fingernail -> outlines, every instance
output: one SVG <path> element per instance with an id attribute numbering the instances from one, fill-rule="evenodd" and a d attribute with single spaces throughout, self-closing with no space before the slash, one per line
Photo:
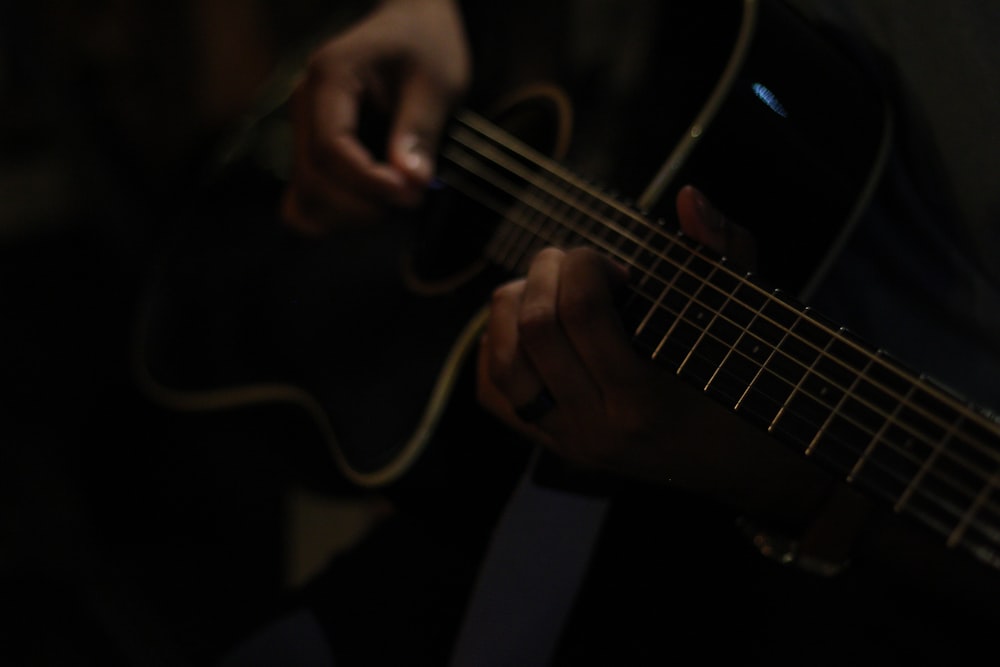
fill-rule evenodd
<path id="1" fill-rule="evenodd" d="M 402 166 L 411 176 L 423 183 L 430 181 L 433 176 L 431 163 L 428 152 L 423 144 L 416 135 L 408 135 L 401 141 L 402 155 Z"/>

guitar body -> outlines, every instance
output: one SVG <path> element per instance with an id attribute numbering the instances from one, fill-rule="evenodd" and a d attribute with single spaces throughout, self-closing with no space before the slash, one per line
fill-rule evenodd
<path id="1" fill-rule="evenodd" d="M 761 278 L 794 293 L 806 295 L 868 201 L 884 160 L 890 133 L 885 102 L 852 59 L 776 1 L 736 0 L 725 3 L 693 3 L 662 19 L 666 33 L 654 42 L 657 63 L 640 95 L 619 95 L 613 105 L 578 77 L 570 82 L 568 97 L 548 86 L 528 85 L 524 93 L 497 104 L 488 117 L 460 114 L 441 154 L 441 188 L 431 193 L 426 209 L 377 229 L 344 229 L 323 240 L 298 238 L 276 220 L 277 200 L 285 183 L 256 160 L 268 123 L 283 124 L 282 108 L 267 118 L 203 196 L 154 282 L 140 331 L 139 376 L 152 399 L 178 410 L 213 410 L 271 403 L 297 405 L 315 421 L 346 479 L 365 487 L 383 486 L 399 480 L 430 447 L 475 344 L 490 291 L 503 280 L 522 272 L 536 250 L 550 243 L 603 245 L 576 226 L 552 236 L 546 226 L 568 202 L 586 198 L 591 220 L 613 230 L 630 229 L 636 215 L 665 231 L 673 228 L 673 199 L 681 185 L 693 183 L 756 235 L 761 251 Z M 563 168 L 563 163 L 586 165 L 586 175 L 631 195 L 626 201 Z"/>

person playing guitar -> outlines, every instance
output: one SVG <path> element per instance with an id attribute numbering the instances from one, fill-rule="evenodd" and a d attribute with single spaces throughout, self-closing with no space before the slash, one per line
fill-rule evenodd
<path id="1" fill-rule="evenodd" d="M 828 652 L 830 663 L 866 653 L 874 660 L 907 655 L 899 624 L 925 629 L 920 612 L 894 617 L 916 597 L 975 610 L 941 623 L 920 650 L 950 655 L 946 639 L 993 600 L 1000 580 L 997 552 L 977 543 L 972 554 L 953 548 L 970 529 L 951 526 L 941 541 L 899 514 L 911 497 L 904 490 L 892 511 L 800 453 L 776 444 L 771 434 L 677 377 L 681 372 L 655 364 L 637 352 L 621 315 L 622 294 L 636 277 L 634 268 L 592 247 L 546 247 L 533 255 L 523 275 L 495 287 L 476 351 L 476 397 L 489 412 L 569 469 L 597 472 L 638 489 L 623 506 L 634 509 L 650 498 L 668 498 L 672 513 L 652 526 L 634 512 L 623 524 L 666 536 L 672 546 L 663 550 L 640 538 L 628 543 L 677 560 L 662 561 L 666 583 L 653 583 L 654 575 L 633 573 L 617 580 L 622 587 L 649 585 L 651 593 L 617 591 L 607 578 L 581 591 L 573 584 L 556 622 L 532 621 L 559 636 L 537 643 L 515 618 L 526 607 L 508 602 L 521 589 L 489 579 L 518 571 L 515 557 L 498 570 L 484 566 L 454 653 L 453 664 L 500 664 L 517 637 L 545 661 L 555 655 L 601 656 L 603 650 L 633 665 L 652 654 L 621 638 L 663 628 L 651 639 L 667 648 L 699 646 L 705 655 L 777 656 L 784 646 Z M 461 8 L 452 0 L 383 0 L 363 20 L 318 47 L 291 101 L 295 132 L 293 174 L 281 206 L 284 222 L 307 235 L 320 237 L 343 225 L 375 225 L 398 210 L 418 208 L 438 174 L 437 159 L 449 120 L 473 78 L 473 65 Z M 937 304 L 911 302 L 918 315 L 870 326 L 862 315 L 876 313 L 900 275 L 869 276 L 878 236 L 900 225 L 871 222 L 869 218 L 900 216 L 900 199 L 883 193 L 901 188 L 902 176 L 890 171 L 876 201 L 810 301 L 874 335 L 927 320 Z M 677 190 L 674 205 L 682 235 L 726 258 L 726 265 L 740 273 L 757 268 L 758 250 L 752 233 L 717 207 L 704 192 L 687 184 Z M 555 515 L 555 525 L 591 513 L 577 569 L 634 563 L 636 570 L 657 565 L 652 555 L 594 546 L 622 534 L 609 523 L 617 511 L 581 492 L 584 508 Z M 984 467 L 985 487 L 972 503 L 994 515 L 1000 502 L 1000 425 L 994 413 L 977 408 L 962 414 L 963 425 L 973 421 L 976 455 Z M 730 536 L 732 525 L 705 525 L 702 515 L 688 511 L 694 497 L 721 509 L 717 516 L 741 516 L 749 544 L 768 557 L 803 566 L 772 589 L 768 559 L 753 563 Z M 359 137 L 364 105 L 372 102 L 390 116 L 384 159 Z M 529 471 L 529 496 L 526 514 L 544 513 L 549 491 Z M 1000 305 L 995 272 L 985 269 L 975 303 Z M 999 384 L 972 381 L 967 389 L 982 403 L 1000 405 Z M 992 353 L 982 363 L 1000 360 L 996 337 L 988 341 L 988 312 L 969 354 L 983 346 Z M 622 612 L 621 603 L 676 593 L 640 615 Z M 930 458 L 937 461 L 947 443 L 965 432 L 942 429 Z M 511 625 L 483 633 L 472 627 L 471 616 L 483 623 L 507 618 Z M 902 173 L 915 169 L 902 149 L 889 162 Z M 547 560 L 543 539 L 529 547 L 538 561 Z M 506 532 L 490 545 L 490 557 L 505 550 Z M 906 361 L 938 368 L 939 364 L 913 353 Z M 738 645 L 700 645 L 712 634 Z M 862 592 L 873 580 L 878 592 L 869 603 Z M 864 453 L 849 471 L 859 475 L 868 459 Z M 856 613 L 843 608 L 847 597 L 863 609 Z M 888 274 L 906 261 L 884 260 Z M 863 295 L 855 287 L 864 279 L 874 281 Z M 333 628 L 333 655 L 344 632 Z M 501 523 L 515 520 L 515 499 Z M 1000 525 L 982 531 L 996 541 Z M 902 304 L 891 300 L 884 321 Z M 527 609 L 550 609 L 545 603 L 531 603 Z M 964 238 L 940 247 L 961 248 Z M 939 392 L 950 406 L 951 389 Z M 915 128 L 904 112 L 906 133 Z M 972 284 L 953 279 L 955 290 Z M 534 575 L 551 582 L 550 570 Z M 928 406 L 926 421 L 940 414 Z M 607 618 L 620 612 L 630 620 Z M 888 340 L 906 339 L 906 330 Z"/>

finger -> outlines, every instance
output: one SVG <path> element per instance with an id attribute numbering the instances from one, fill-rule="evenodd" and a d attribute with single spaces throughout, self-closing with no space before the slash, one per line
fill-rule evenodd
<path id="1" fill-rule="evenodd" d="M 495 290 L 492 297 L 490 314 L 485 337 L 489 343 L 488 367 L 490 378 L 506 397 L 512 407 L 524 405 L 533 400 L 544 388 L 542 381 L 520 345 L 518 327 L 519 315 L 526 281 L 520 280 L 505 284 Z"/>
<path id="2" fill-rule="evenodd" d="M 408 176 L 413 184 L 426 187 L 433 178 L 435 157 L 440 137 L 450 111 L 451 99 L 425 76 L 412 76 L 403 87 L 389 145 L 389 161 Z"/>
<path id="3" fill-rule="evenodd" d="M 486 332 L 480 339 L 477 356 L 476 395 L 478 402 L 486 409 L 512 428 L 526 436 L 542 444 L 551 447 L 555 446 L 552 439 L 535 424 L 525 422 L 519 418 L 514 405 L 507 396 L 496 384 L 491 376 L 490 368 L 493 362 L 492 340 Z"/>
<path id="4" fill-rule="evenodd" d="M 561 266 L 560 291 L 558 299 L 559 318 L 573 347 L 604 396 L 611 390 L 641 382 L 647 368 L 634 350 L 618 315 L 616 304 L 616 291 L 622 287 L 627 279 L 627 269 L 594 250 L 580 248 L 567 253 Z"/>
<path id="5" fill-rule="evenodd" d="M 600 394 L 593 380 L 571 344 L 559 320 L 558 302 L 560 286 L 560 268 L 566 253 L 554 248 L 547 248 L 538 253 L 528 270 L 518 321 L 518 334 L 525 353 L 538 373 L 543 385 L 549 389 L 557 405 L 566 407 L 569 414 L 581 410 L 592 410 L 599 404 Z"/>
<path id="6" fill-rule="evenodd" d="M 366 89 L 371 87 L 355 72 L 347 71 L 310 79 L 311 107 L 305 110 L 305 123 L 311 130 L 310 143 L 302 148 L 307 154 L 307 162 L 323 173 L 329 181 L 367 194 L 391 197 L 407 186 L 405 176 L 396 168 L 386 163 L 379 162 L 358 136 L 359 112 Z"/>
<path id="7" fill-rule="evenodd" d="M 689 185 L 682 187 L 677 196 L 676 204 L 681 230 L 690 237 L 722 254 L 727 252 L 726 220 L 719 210 L 709 203 L 706 197 L 697 189 Z"/>
<path id="8" fill-rule="evenodd" d="M 291 226 L 305 232 L 317 231 L 345 222 L 354 224 L 372 222 L 385 216 L 390 208 L 389 197 L 377 194 L 377 188 L 365 188 L 355 174 L 349 171 L 341 173 L 335 170 L 320 171 L 312 159 L 313 147 L 305 145 L 311 141 L 309 131 L 303 130 L 296 135 L 296 151 L 299 156 L 293 165 L 291 184 L 282 211 L 285 222 Z"/>
<path id="9" fill-rule="evenodd" d="M 318 235 L 324 233 L 336 222 L 341 220 L 366 221 L 378 215 L 376 200 L 363 201 L 355 188 L 346 187 L 346 183 L 319 170 L 315 163 L 315 136 L 313 118 L 314 109 L 306 82 L 297 87 L 292 96 L 290 106 L 293 123 L 293 165 L 290 185 L 283 197 L 281 211 L 283 221 L 294 229 L 309 235 Z"/>
<path id="10" fill-rule="evenodd" d="M 367 222 L 381 217 L 385 211 L 385 205 L 379 198 L 366 195 L 364 191 L 350 184 L 351 174 L 332 177 L 317 169 L 314 159 L 316 149 L 315 126 L 312 120 L 315 109 L 305 82 L 294 91 L 291 101 L 291 109 L 293 120 L 293 166 L 291 184 L 282 203 L 282 215 L 287 224 L 306 233 L 321 233 L 329 226 L 342 221 Z"/>
<path id="11" fill-rule="evenodd" d="M 683 232 L 706 246 L 727 257 L 737 266 L 746 269 L 752 269 L 756 264 L 756 243 L 751 233 L 745 228 L 734 223 L 712 204 L 704 194 L 691 185 L 686 185 L 679 191 L 676 202 L 676 207 L 681 228 Z"/>
<path id="12" fill-rule="evenodd" d="M 351 198 L 367 200 L 373 204 L 385 207 L 412 200 L 412 185 L 401 171 L 387 162 L 380 162 L 358 136 L 361 108 L 364 100 L 378 92 L 379 82 L 337 51 L 315 55 L 305 80 L 293 100 L 293 108 L 296 130 L 294 154 L 297 178 L 301 181 L 299 190 L 319 199 L 327 199 L 333 207 L 349 193 Z"/>

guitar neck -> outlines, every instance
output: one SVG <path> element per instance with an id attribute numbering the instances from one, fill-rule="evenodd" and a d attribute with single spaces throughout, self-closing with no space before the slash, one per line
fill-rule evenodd
<path id="1" fill-rule="evenodd" d="M 601 191 L 471 114 L 463 114 L 444 155 L 462 174 L 450 176 L 452 185 L 496 211 L 502 220 L 486 250 L 486 257 L 514 274 L 522 274 L 535 251 L 547 245 L 595 247 L 633 268 L 634 277 L 622 313 L 637 349 L 756 425 L 901 514 L 910 515 L 944 538 L 949 547 L 964 547 L 991 566 L 1000 567 L 1000 424 L 996 416 L 911 370 L 784 293 L 767 288 L 753 276 L 735 270 L 722 258 Z"/>

